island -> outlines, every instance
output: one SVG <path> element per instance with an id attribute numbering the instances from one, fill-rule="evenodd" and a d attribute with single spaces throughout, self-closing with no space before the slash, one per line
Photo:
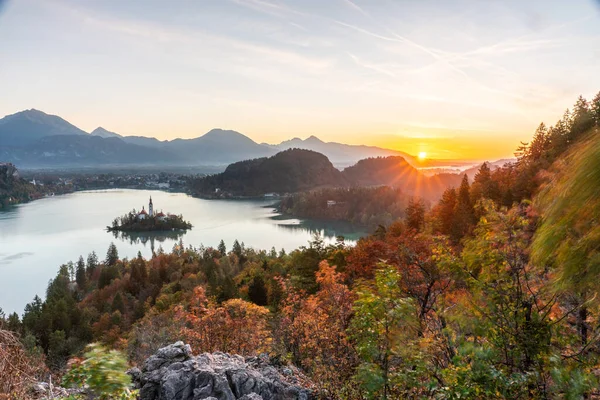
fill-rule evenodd
<path id="1" fill-rule="evenodd" d="M 143 206 L 140 212 L 133 210 L 122 216 L 114 219 L 111 226 L 107 226 L 107 230 L 111 232 L 136 232 L 165 231 L 184 231 L 192 228 L 191 223 L 183 219 L 182 215 L 165 214 L 161 211 L 155 214 L 152 199 L 150 196 L 148 212 Z"/>

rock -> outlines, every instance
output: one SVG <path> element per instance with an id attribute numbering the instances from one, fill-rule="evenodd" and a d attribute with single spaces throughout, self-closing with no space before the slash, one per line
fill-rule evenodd
<path id="1" fill-rule="evenodd" d="M 223 353 L 205 353 L 195 357 L 192 356 L 190 347 L 181 341 L 158 350 L 154 355 L 147 359 L 143 368 L 139 373 L 133 369 L 129 371 L 136 386 L 140 388 L 140 400 L 309 400 L 314 398 L 308 384 L 308 380 L 295 367 L 272 365 L 267 355 L 262 355 L 258 357 L 244 358 L 238 355 L 231 355 Z"/>
<path id="2" fill-rule="evenodd" d="M 241 400 L 263 400 L 263 397 L 254 393 L 250 393 L 252 394 L 245 395 L 238 399 Z"/>

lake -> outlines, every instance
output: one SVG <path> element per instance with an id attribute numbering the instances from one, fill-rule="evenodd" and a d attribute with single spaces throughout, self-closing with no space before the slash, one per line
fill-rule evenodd
<path id="1" fill-rule="evenodd" d="M 202 245 L 216 247 L 222 238 L 230 250 L 235 239 L 250 247 L 269 250 L 273 247 L 289 251 L 307 244 L 317 230 L 331 243 L 337 235 L 344 235 L 349 243 L 365 234 L 346 224 L 296 220 L 283 218 L 276 213 L 273 200 L 203 200 L 180 193 L 122 189 L 100 191 L 88 191 L 47 198 L 16 206 L 0 212 L 0 307 L 7 313 L 15 311 L 22 313 L 24 306 L 37 294 L 43 298 L 49 280 L 55 277 L 59 266 L 70 261 L 76 262 L 80 254 L 85 258 L 93 251 L 103 260 L 110 242 L 116 243 L 121 258 L 134 258 L 140 250 L 145 259 L 151 257 L 153 247 L 156 252 L 160 245 L 168 253 L 179 240 L 178 235 L 157 234 L 122 237 L 106 231 L 114 218 L 134 209 L 148 208 L 148 200 L 151 195 L 155 210 L 180 214 L 193 225 L 193 229 L 180 236 L 186 247 Z"/>

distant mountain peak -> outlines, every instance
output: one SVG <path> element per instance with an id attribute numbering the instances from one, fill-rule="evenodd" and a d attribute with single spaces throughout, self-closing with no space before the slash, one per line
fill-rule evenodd
<path id="1" fill-rule="evenodd" d="M 91 135 L 95 136 L 104 137 L 102 138 L 115 137 L 122 138 L 123 136 L 114 132 L 106 130 L 106 129 L 102 127 L 98 127 L 90 133 Z"/>
<path id="2" fill-rule="evenodd" d="M 317 137 L 313 135 L 312 135 L 306 139 L 305 142 L 320 143 L 326 143 Z"/>

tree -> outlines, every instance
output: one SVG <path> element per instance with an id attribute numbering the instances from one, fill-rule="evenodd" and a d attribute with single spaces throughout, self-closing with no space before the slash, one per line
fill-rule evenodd
<path id="1" fill-rule="evenodd" d="M 76 265 L 76 280 L 79 290 L 84 290 L 86 286 L 87 280 L 86 272 L 86 268 L 84 260 L 82 256 L 80 256 Z"/>
<path id="2" fill-rule="evenodd" d="M 118 311 L 122 314 L 126 313 L 125 312 L 125 305 L 122 297 L 120 293 L 117 293 L 114 297 L 111 307 L 112 311 Z"/>
<path id="3" fill-rule="evenodd" d="M 405 211 L 406 215 L 406 224 L 409 228 L 413 229 L 417 232 L 419 232 L 423 229 L 425 222 L 425 205 L 422 199 L 415 201 L 414 198 L 411 198 Z"/>
<path id="4" fill-rule="evenodd" d="M 574 107 L 574 110 L 572 116 L 572 123 L 568 139 L 568 143 L 571 144 L 575 142 L 583 134 L 587 133 L 595 124 L 594 118 L 589 102 L 580 95 Z"/>
<path id="5" fill-rule="evenodd" d="M 463 178 L 458 192 L 457 201 L 454 213 L 453 224 L 450 236 L 456 242 L 460 241 L 471 229 L 475 221 L 475 215 L 473 206 L 470 197 L 470 188 L 467 175 L 465 174 Z"/>
<path id="6" fill-rule="evenodd" d="M 261 276 L 254 276 L 248 288 L 248 298 L 255 304 L 261 306 L 265 306 L 268 304 L 268 300 L 267 289 L 264 280 Z"/>
<path id="7" fill-rule="evenodd" d="M 238 257 L 238 258 L 242 256 L 242 247 L 237 239 L 236 239 L 233 244 L 232 249 L 233 253 L 237 255 Z"/>
<path id="8" fill-rule="evenodd" d="M 97 267 L 99 263 L 98 258 L 94 250 L 93 252 L 88 255 L 87 260 L 86 272 L 88 276 L 91 276 Z"/>
<path id="9" fill-rule="evenodd" d="M 492 200 L 499 204 L 500 198 L 500 191 L 497 183 L 493 180 L 490 168 L 487 162 L 484 162 L 474 177 L 474 182 L 470 189 L 471 203 L 474 204 L 479 200 L 483 198 Z"/>
<path id="10" fill-rule="evenodd" d="M 438 221 L 438 225 L 437 227 L 442 234 L 449 235 L 452 229 L 454 220 L 454 213 L 456 208 L 457 200 L 457 194 L 456 189 L 450 188 L 445 190 L 435 209 L 435 213 Z"/>
<path id="11" fill-rule="evenodd" d="M 591 111 L 592 117 L 596 126 L 600 126 L 600 92 L 598 92 L 594 98 L 591 103 Z"/>
<path id="12" fill-rule="evenodd" d="M 329 397 L 336 398 L 335 394 L 350 380 L 357 364 L 357 356 L 348 337 L 347 330 L 351 320 L 355 296 L 343 282 L 343 275 L 337 272 L 335 266 L 330 266 L 327 261 L 322 261 L 316 274 L 316 280 L 319 286 L 318 292 L 307 297 L 302 293 L 287 287 L 286 282 L 281 282 L 284 291 L 287 295 L 283 303 L 279 333 L 286 349 L 291 353 L 294 361 L 305 368 L 311 375 L 314 381 Z"/>
<path id="13" fill-rule="evenodd" d="M 231 299 L 219 305 L 212 299 L 206 296 L 206 290 L 199 285 L 194 290 L 188 309 L 179 306 L 176 310 L 176 321 L 184 323 L 186 327 L 181 332 L 187 341 L 197 353 L 218 351 L 234 353 L 244 355 L 256 355 L 261 352 L 268 351 L 271 341 L 271 337 L 268 325 L 268 319 L 269 309 L 238 299 Z"/>
<path id="14" fill-rule="evenodd" d="M 355 315 L 351 323 L 350 332 L 352 337 L 355 342 L 360 361 L 356 377 L 370 399 L 378 399 L 399 398 L 399 394 L 392 390 L 396 383 L 403 368 L 398 365 L 401 361 L 400 355 L 406 347 L 414 327 L 414 308 L 411 300 L 405 297 L 398 287 L 402 278 L 395 268 L 385 265 L 381 265 L 381 269 L 376 272 L 374 284 L 364 283 L 357 288 L 357 299 L 354 306 Z"/>
<path id="15" fill-rule="evenodd" d="M 221 255 L 221 256 L 225 256 L 227 253 L 225 242 L 222 240 L 221 240 L 218 246 L 218 250 Z"/>
<path id="16" fill-rule="evenodd" d="M 112 266 L 116 265 L 116 264 L 119 259 L 118 251 L 114 242 L 111 242 L 107 251 L 106 259 L 105 260 L 105 264 L 108 266 Z"/>

